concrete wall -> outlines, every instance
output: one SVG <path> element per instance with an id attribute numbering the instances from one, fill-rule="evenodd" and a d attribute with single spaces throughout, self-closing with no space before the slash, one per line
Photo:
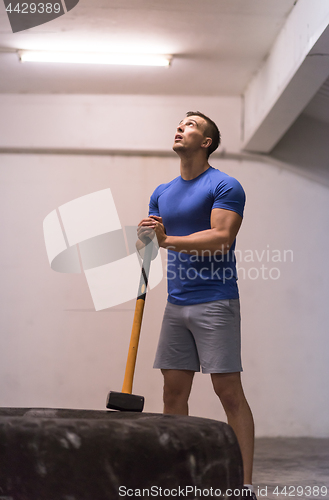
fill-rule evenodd
<path id="1" fill-rule="evenodd" d="M 42 223 L 47 214 L 63 203 L 107 187 L 111 188 L 122 225 L 136 224 L 146 213 L 150 194 L 157 185 L 179 175 L 177 158 L 154 156 L 91 155 L 92 149 L 145 150 L 161 152 L 170 147 L 176 125 L 186 110 L 197 107 L 215 118 L 225 133 L 224 147 L 231 151 L 238 149 L 239 141 L 240 108 L 238 99 L 216 100 L 177 98 L 155 98 L 151 107 L 149 98 L 138 97 L 140 128 L 133 113 L 133 126 L 128 116 L 122 117 L 123 101 L 119 101 L 120 114 L 107 95 L 100 115 L 100 101 L 85 105 L 85 97 L 73 99 L 75 114 L 70 106 L 71 96 L 2 96 L 2 131 L 7 130 L 6 138 L 1 134 L 0 176 L 2 241 L 0 266 L 1 276 L 0 405 L 85 408 L 104 409 L 107 391 L 121 389 L 135 301 L 95 313 L 84 275 L 59 274 L 50 269 L 44 245 Z M 248 192 L 245 219 L 238 238 L 240 281 L 243 322 L 243 380 L 246 393 L 254 412 L 258 436 L 329 436 L 328 416 L 329 406 L 325 384 L 329 374 L 327 355 L 329 344 L 327 333 L 328 315 L 327 299 L 328 265 L 327 258 L 329 205 L 328 188 L 283 168 L 266 163 L 215 158 L 212 165 L 238 178 Z M 166 285 L 164 281 L 148 294 L 133 393 L 145 395 L 146 411 L 161 412 L 162 379 L 159 373 L 151 368 L 166 297 Z M 191 414 L 224 420 L 224 415 L 213 393 L 208 376 L 197 375 L 190 403 Z M 50 148 L 48 154 L 17 154 L 21 147 Z M 80 154 L 56 154 L 56 148 L 79 149 Z M 4 154 L 6 147 L 17 153 Z M 131 98 L 132 110 L 138 102 Z M 117 134 L 118 123 L 122 132 Z"/>
<path id="2" fill-rule="evenodd" d="M 329 187 L 329 146 L 328 142 L 329 128 L 329 124 L 323 121 L 316 119 L 305 114 L 301 114 L 272 151 L 270 156 L 288 164 L 299 174 L 305 176 Z"/>
<path id="3" fill-rule="evenodd" d="M 201 110 L 222 124 L 221 129 L 223 136 L 223 147 L 232 151 L 239 151 L 241 136 L 241 97 L 210 97 L 108 95 L 104 96 L 80 95 L 0 95 L 1 118 L 0 123 L 0 148 L 24 148 L 71 149 L 84 151 L 90 149 L 101 151 L 113 150 L 122 152 L 141 151 L 164 153 L 171 149 L 175 128 L 188 110 Z"/>

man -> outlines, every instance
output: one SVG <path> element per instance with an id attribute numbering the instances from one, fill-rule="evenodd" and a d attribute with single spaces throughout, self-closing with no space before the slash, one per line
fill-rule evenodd
<path id="1" fill-rule="evenodd" d="M 148 235 L 155 231 L 160 246 L 168 250 L 168 301 L 164 315 L 154 367 L 161 369 L 164 379 L 164 413 L 188 415 L 188 400 L 195 371 L 201 371 L 210 374 L 214 390 L 223 405 L 229 423 L 235 432 L 241 449 L 244 467 L 244 484 L 249 490 L 243 493 L 249 498 L 256 499 L 252 485 L 252 472 L 254 433 L 253 417 L 242 388 L 240 374 L 242 370 L 240 356 L 240 323 L 239 300 L 234 252 L 236 236 L 241 225 L 246 195 L 237 180 L 211 167 L 208 162 L 209 155 L 219 146 L 220 134 L 215 123 L 201 112 L 188 112 L 177 128 L 173 148 L 180 158 L 180 176 L 168 183 L 158 186 L 151 197 L 148 217 L 139 222 L 138 233 L 140 241 L 145 242 Z"/>

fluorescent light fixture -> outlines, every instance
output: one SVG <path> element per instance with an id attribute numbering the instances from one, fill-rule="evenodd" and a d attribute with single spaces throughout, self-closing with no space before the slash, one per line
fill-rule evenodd
<path id="1" fill-rule="evenodd" d="M 169 55 L 150 54 L 105 53 L 77 52 L 59 52 L 22 50 L 18 52 L 20 61 L 25 62 L 29 61 L 38 62 L 58 63 L 99 64 L 126 65 L 157 66 L 169 66 L 173 57 Z"/>

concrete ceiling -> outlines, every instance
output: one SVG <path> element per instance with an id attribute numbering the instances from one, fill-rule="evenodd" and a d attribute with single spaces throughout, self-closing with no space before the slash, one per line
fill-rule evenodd
<path id="1" fill-rule="evenodd" d="M 329 78 L 328 78 L 311 101 L 304 110 L 303 114 L 315 119 L 329 124 Z"/>
<path id="2" fill-rule="evenodd" d="M 241 95 L 249 82 L 260 67 L 268 54 L 279 32 L 297 1 L 293 0 L 81 0 L 75 8 L 63 16 L 41 26 L 13 34 L 2 1 L 0 5 L 0 93 L 68 93 L 101 94 L 218 95 Z M 155 68 L 25 63 L 19 63 L 16 49 L 89 50 L 159 52 L 173 54 L 174 59 L 171 68 Z"/>

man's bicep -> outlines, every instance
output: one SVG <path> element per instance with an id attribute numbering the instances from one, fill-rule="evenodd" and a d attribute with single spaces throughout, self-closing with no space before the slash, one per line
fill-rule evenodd
<path id="1" fill-rule="evenodd" d="M 236 212 L 229 210 L 218 208 L 214 208 L 211 213 L 211 228 L 227 234 L 228 241 L 230 247 L 232 245 L 240 228 L 242 221 L 242 217 Z"/>

